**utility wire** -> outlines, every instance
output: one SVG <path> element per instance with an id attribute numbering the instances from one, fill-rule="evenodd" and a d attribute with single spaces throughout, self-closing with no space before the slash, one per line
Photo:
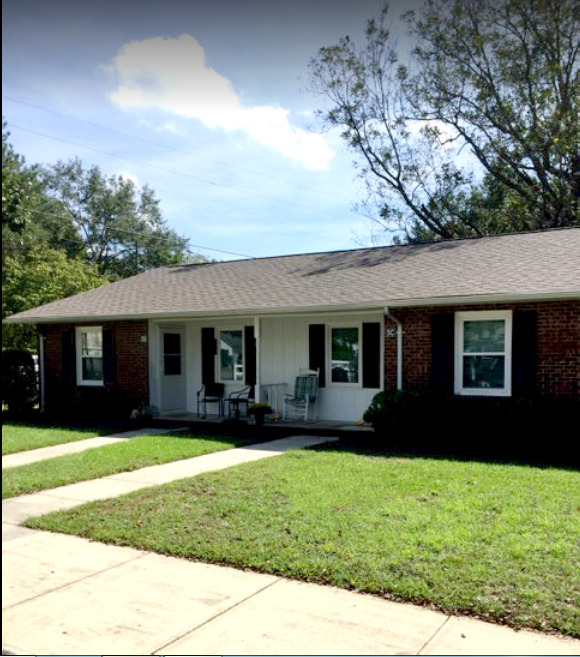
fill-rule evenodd
<path id="1" fill-rule="evenodd" d="M 65 118 L 75 120 L 97 128 L 103 129 L 121 135 L 174 152 L 181 153 L 202 159 L 213 164 L 238 170 L 255 176 L 259 176 L 261 180 L 269 180 L 260 172 L 251 170 L 246 167 L 242 167 L 226 162 L 220 161 L 205 157 L 191 151 L 180 149 L 136 135 L 129 133 L 101 124 L 84 119 L 80 117 L 56 111 L 56 110 L 25 101 L 3 94 L 2 98 L 6 100 L 30 107 L 41 111 Z M 298 189 L 302 189 L 326 196 L 330 197 L 334 197 L 333 192 L 326 192 L 316 188 L 303 185 L 291 184 L 290 186 Z"/>
<path id="2" fill-rule="evenodd" d="M 280 201 L 277 198 L 246 189 L 229 186 L 191 174 L 158 166 L 153 164 L 86 145 L 81 143 L 50 135 L 28 128 L 22 127 L 10 122 L 6 124 L 10 127 L 43 137 L 90 150 L 106 155 L 120 159 L 168 173 L 195 180 L 199 182 L 224 189 L 243 193 L 273 201 Z M 310 210 L 314 210 L 311 207 L 289 201 L 285 201 L 285 205 Z"/>
<path id="3" fill-rule="evenodd" d="M 158 241 L 175 241 L 171 238 L 127 229 L 119 228 L 115 226 L 107 226 L 103 224 L 96 224 L 96 227 L 124 233 L 139 237 L 144 237 Z M 188 241 L 187 252 L 191 255 L 200 255 L 190 250 L 190 247 L 224 254 L 237 256 L 252 259 L 256 258 L 254 256 L 205 246 L 197 244 L 191 244 L 188 238 L 182 238 Z M 31 208 L 30 212 L 47 217 L 69 219 L 65 214 L 49 213 Z M 86 242 L 79 240 L 72 240 L 68 238 L 58 238 L 65 242 L 80 244 L 86 246 Z M 181 236 L 177 235 L 178 239 Z"/>

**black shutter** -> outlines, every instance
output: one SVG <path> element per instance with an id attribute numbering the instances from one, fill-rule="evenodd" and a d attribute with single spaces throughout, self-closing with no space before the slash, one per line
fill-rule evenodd
<path id="1" fill-rule="evenodd" d="M 202 344 L 202 384 L 205 385 L 215 383 L 215 356 L 217 348 L 213 327 L 209 327 L 207 328 L 202 328 L 201 342 Z"/>
<path id="2" fill-rule="evenodd" d="M 116 349 L 115 326 L 107 326 L 103 328 L 103 370 L 104 386 L 114 388 L 116 385 L 117 374 L 116 359 Z"/>
<path id="3" fill-rule="evenodd" d="M 363 323 L 362 330 L 363 388 L 380 388 L 380 374 L 381 366 L 380 359 L 381 349 L 380 338 L 381 332 L 380 323 L 375 322 L 371 323 Z"/>
<path id="4" fill-rule="evenodd" d="M 431 324 L 432 332 L 432 381 L 434 390 L 441 393 L 452 394 L 454 391 L 454 324 L 455 318 L 454 314 L 433 315 Z"/>
<path id="5" fill-rule="evenodd" d="M 72 329 L 66 329 L 62 331 L 61 338 L 61 370 L 62 382 L 64 386 L 72 388 L 76 385 L 76 366 L 75 331 Z"/>
<path id="6" fill-rule="evenodd" d="M 245 378 L 245 385 L 256 385 L 256 341 L 253 326 L 246 326 L 244 329 L 244 338 L 245 360 L 244 366 Z"/>
<path id="7" fill-rule="evenodd" d="M 313 370 L 319 370 L 319 387 L 325 387 L 326 371 L 326 349 L 325 345 L 326 339 L 326 328 L 325 324 L 311 324 L 309 327 L 309 368 Z"/>
<path id="8" fill-rule="evenodd" d="M 533 311 L 515 311 L 513 315 L 512 360 L 512 387 L 514 396 L 527 396 L 532 395 L 536 392 L 537 366 L 537 313 Z"/>

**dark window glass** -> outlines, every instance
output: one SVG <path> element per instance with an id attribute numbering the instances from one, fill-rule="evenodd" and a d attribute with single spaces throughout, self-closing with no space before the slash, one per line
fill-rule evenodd
<path id="1" fill-rule="evenodd" d="M 166 376 L 177 375 L 181 375 L 181 335 L 178 333 L 164 333 L 163 339 L 164 353 L 164 373 Z"/>

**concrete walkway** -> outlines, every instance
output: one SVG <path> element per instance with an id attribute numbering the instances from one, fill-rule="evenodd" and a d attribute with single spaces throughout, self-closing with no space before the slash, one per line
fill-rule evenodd
<path id="1" fill-rule="evenodd" d="M 31 494 L 3 500 L 2 507 L 3 541 L 13 535 L 13 526 L 24 522 L 27 518 L 74 507 L 86 502 L 115 497 L 144 488 L 158 485 L 212 471 L 222 470 L 236 465 L 279 455 L 289 450 L 302 449 L 315 445 L 338 440 L 333 438 L 310 436 L 294 436 L 286 438 L 212 453 L 159 465 L 151 466 L 130 472 L 124 472 L 93 480 L 79 482 Z"/>
<path id="2" fill-rule="evenodd" d="M 330 439 L 301 436 L 234 449 L 64 487 L 3 502 L 3 649 L 16 654 L 92 655 L 257 654 L 267 655 L 302 654 L 505 654 L 580 655 L 580 641 L 519 631 L 466 618 L 453 617 L 420 607 L 386 601 L 376 597 L 236 569 L 166 557 L 134 549 L 106 545 L 77 537 L 32 530 L 18 526 L 24 518 L 149 486 L 306 447 Z"/>
<path id="3" fill-rule="evenodd" d="M 181 428 L 170 429 L 164 428 L 145 428 L 104 436 L 84 439 L 80 440 L 16 453 L 2 456 L 2 469 L 24 465 L 65 455 L 73 454 L 115 443 L 125 441 L 132 438 L 145 435 L 156 435 L 169 433 L 184 430 Z"/>
<path id="4" fill-rule="evenodd" d="M 71 655 L 225 655 L 256 654 L 260 655 L 457 654 L 578 655 L 580 642 L 528 632 L 516 632 L 507 628 L 465 618 L 452 617 L 420 607 L 391 602 L 371 596 L 236 569 L 166 557 L 128 548 L 110 546 L 71 536 L 30 531 L 3 545 L 3 648 L 16 654 Z"/>

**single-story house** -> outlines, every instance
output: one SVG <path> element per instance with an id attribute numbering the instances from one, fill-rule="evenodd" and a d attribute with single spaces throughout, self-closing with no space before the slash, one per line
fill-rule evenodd
<path id="1" fill-rule="evenodd" d="M 134 407 L 141 404 L 156 407 L 160 413 L 196 412 L 196 393 L 204 383 L 223 382 L 227 393 L 247 385 L 254 385 L 256 400 L 283 383 L 291 393 L 297 373 L 308 368 L 319 370 L 320 388 L 316 412 L 319 420 L 358 421 L 376 393 L 385 389 L 433 389 L 470 397 L 515 397 L 547 396 L 580 399 L 580 228 L 419 244 L 164 267 L 14 315 L 4 321 L 32 323 L 38 326 L 43 409 L 70 402 L 72 395 L 92 396 L 107 391 L 116 393 Z"/>

